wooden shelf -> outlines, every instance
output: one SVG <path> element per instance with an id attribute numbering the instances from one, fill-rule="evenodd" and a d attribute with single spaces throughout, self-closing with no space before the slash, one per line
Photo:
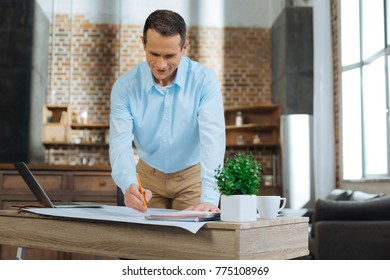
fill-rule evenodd
<path id="1" fill-rule="evenodd" d="M 45 107 L 49 110 L 53 110 L 51 111 L 55 110 L 66 111 L 68 110 L 68 105 L 56 105 L 46 104 Z"/>
<path id="2" fill-rule="evenodd" d="M 246 107 L 229 108 L 225 109 L 226 133 L 226 141 L 227 147 L 275 147 L 280 145 L 280 106 L 273 104 L 266 104 L 262 105 L 258 105 Z M 238 112 L 241 112 L 243 123 L 242 125 L 236 125 L 236 117 Z M 257 135 L 260 139 L 260 143 L 253 143 L 253 139 Z M 243 138 L 244 144 L 238 144 L 238 138 Z"/>
<path id="3" fill-rule="evenodd" d="M 260 195 L 282 195 L 282 191 L 280 177 L 280 164 L 281 160 L 280 143 L 280 126 L 281 110 L 279 105 L 271 104 L 264 104 L 254 106 L 231 108 L 225 109 L 226 135 L 226 144 L 228 153 L 232 153 L 243 150 L 248 151 L 254 151 L 257 157 L 264 161 L 263 171 L 265 176 L 269 176 L 267 182 L 267 186 L 262 183 L 260 190 Z M 242 125 L 236 125 L 236 116 L 242 116 Z M 239 145 L 238 140 L 243 141 Z M 270 179 L 273 183 L 268 183 Z"/>
<path id="4" fill-rule="evenodd" d="M 53 147 L 108 147 L 108 144 L 106 143 L 77 143 L 59 142 L 43 142 L 43 145 L 48 148 Z"/>
<path id="5" fill-rule="evenodd" d="M 244 124 L 240 126 L 232 125 L 226 125 L 226 130 L 272 130 L 279 129 L 279 125 L 271 123 L 260 123 L 254 124 L 256 123 L 252 123 L 250 124 Z"/>
<path id="6" fill-rule="evenodd" d="M 276 104 L 257 104 L 259 105 L 241 107 L 225 108 L 225 113 L 229 114 L 231 113 L 235 113 L 239 111 L 240 111 L 243 113 L 248 113 L 252 112 L 256 114 L 260 113 L 258 112 L 267 113 L 274 112 L 280 109 L 280 106 Z"/>
<path id="7" fill-rule="evenodd" d="M 104 123 L 100 123 L 86 124 L 75 124 L 73 123 L 70 125 L 72 129 L 108 129 L 109 127 L 109 125 Z"/>
<path id="8" fill-rule="evenodd" d="M 262 143 L 258 144 L 246 143 L 244 144 L 232 144 L 228 145 L 228 147 L 235 148 L 256 148 L 271 147 L 269 148 L 277 147 L 280 145 L 276 143 Z"/>
<path id="9" fill-rule="evenodd" d="M 95 150 L 103 151 L 108 153 L 109 144 L 105 142 L 108 135 L 109 124 L 105 123 L 75 123 L 69 105 L 57 105 L 45 104 L 43 107 L 43 116 L 42 120 L 43 126 L 42 143 L 48 152 L 46 158 L 46 163 L 51 163 L 52 156 L 56 151 L 56 149 L 60 149 L 71 152 L 76 148 L 81 148 L 83 152 L 87 154 L 92 153 L 96 154 Z"/>

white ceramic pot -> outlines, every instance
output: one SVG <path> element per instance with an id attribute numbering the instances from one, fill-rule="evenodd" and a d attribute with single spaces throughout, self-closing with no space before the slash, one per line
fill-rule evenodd
<path id="1" fill-rule="evenodd" d="M 223 195 L 221 197 L 221 220 L 229 222 L 251 222 L 257 220 L 257 195 L 233 195 L 229 196 Z"/>

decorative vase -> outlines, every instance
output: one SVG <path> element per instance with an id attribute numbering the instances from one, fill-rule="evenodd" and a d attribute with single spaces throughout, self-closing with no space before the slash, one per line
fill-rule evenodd
<path id="1" fill-rule="evenodd" d="M 251 222 L 257 220 L 257 195 L 233 195 L 229 196 L 223 195 L 221 197 L 221 220 L 229 222 Z"/>

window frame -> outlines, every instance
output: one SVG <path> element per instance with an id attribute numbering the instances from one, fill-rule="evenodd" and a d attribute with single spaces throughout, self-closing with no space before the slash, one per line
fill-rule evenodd
<path id="1" fill-rule="evenodd" d="M 389 117 L 390 99 L 390 78 L 389 69 L 390 57 L 389 32 L 388 27 L 390 12 L 390 0 L 383 0 L 383 29 L 384 43 L 383 48 L 367 57 L 365 60 L 363 57 L 363 23 L 364 25 L 362 9 L 364 0 L 359 0 L 359 43 L 360 47 L 359 54 L 359 61 L 347 65 L 343 65 L 342 56 L 343 51 L 342 32 L 342 17 L 341 4 L 339 4 L 340 26 L 339 24 L 340 36 L 340 88 L 339 86 L 340 93 L 341 131 L 340 136 L 341 150 L 341 181 L 360 181 L 384 179 L 390 179 L 390 121 Z M 384 63 L 385 98 L 386 102 L 385 108 L 386 112 L 386 138 L 387 152 L 386 156 L 387 166 L 387 174 L 367 174 L 367 162 L 365 148 L 364 107 L 363 90 L 364 86 L 363 67 L 383 57 Z M 360 169 L 361 178 L 345 178 L 344 169 L 344 154 L 343 123 L 343 85 L 342 77 L 344 72 L 349 71 L 354 69 L 358 69 L 360 74 L 360 97 L 361 101 L 360 105 L 361 115 L 360 123 L 361 131 L 361 141 L 362 145 L 360 150 L 362 162 L 361 163 L 361 171 Z"/>

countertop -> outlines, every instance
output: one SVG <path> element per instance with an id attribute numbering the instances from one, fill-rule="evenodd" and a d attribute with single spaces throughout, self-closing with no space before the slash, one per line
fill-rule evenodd
<path id="1" fill-rule="evenodd" d="M 110 172 L 112 170 L 111 169 L 110 165 L 63 165 L 47 164 L 27 163 L 27 167 L 28 166 L 30 170 L 43 170 L 64 171 L 73 171 L 71 170 L 78 171 L 106 171 Z M 0 163 L 0 170 L 15 170 L 14 164 L 10 163 Z"/>

